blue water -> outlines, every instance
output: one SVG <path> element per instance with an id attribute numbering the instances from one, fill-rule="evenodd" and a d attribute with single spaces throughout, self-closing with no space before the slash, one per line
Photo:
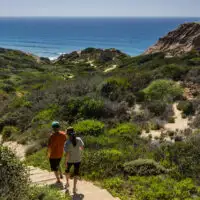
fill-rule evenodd
<path id="1" fill-rule="evenodd" d="M 151 45 L 155 43 L 158 39 L 181 24 L 185 22 L 200 21 L 200 18 L 0 18 L 0 47 L 17 49 L 32 53 L 41 56 L 53 58 L 57 57 L 62 53 L 68 53 L 72 51 L 79 50 L 89 47 L 104 48 L 116 48 L 130 55 L 137 55 L 141 53 Z"/>

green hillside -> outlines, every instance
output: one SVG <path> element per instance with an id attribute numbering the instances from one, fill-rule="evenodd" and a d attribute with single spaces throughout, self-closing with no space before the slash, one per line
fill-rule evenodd
<path id="1" fill-rule="evenodd" d="M 27 151 L 27 163 L 34 166 L 39 166 L 44 169 L 48 169 L 47 159 L 45 154 L 47 142 L 51 129 L 51 121 L 56 120 L 61 122 L 63 131 L 69 126 L 74 126 L 76 131 L 84 140 L 86 147 L 83 157 L 82 174 L 84 178 L 99 182 L 104 187 L 110 190 L 112 194 L 118 196 L 123 200 L 147 200 L 160 199 L 164 200 L 177 199 L 200 199 L 199 187 L 200 165 L 199 153 L 200 133 L 200 91 L 199 87 L 200 81 L 200 54 L 196 50 L 182 56 L 168 58 L 162 53 L 132 57 L 114 49 L 104 50 L 89 48 L 82 51 L 64 55 L 53 61 L 46 58 L 41 58 L 15 50 L 0 49 L 0 131 L 4 140 L 15 140 L 20 143 L 31 145 Z M 174 131 L 166 130 L 165 134 L 154 137 L 150 131 L 163 132 L 166 124 L 175 122 L 173 106 L 177 103 L 179 109 L 182 113 L 182 119 L 188 119 L 189 123 L 187 129 Z"/>

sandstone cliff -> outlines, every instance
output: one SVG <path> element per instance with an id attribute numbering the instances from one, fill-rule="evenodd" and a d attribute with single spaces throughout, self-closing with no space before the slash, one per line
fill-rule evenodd
<path id="1" fill-rule="evenodd" d="M 165 36 L 164 37 L 159 39 L 157 43 L 146 50 L 144 54 L 150 54 L 158 52 L 163 52 L 167 54 L 168 55 L 174 56 L 181 55 L 190 51 L 194 49 L 200 51 L 200 23 L 186 23 L 181 25 L 175 30 L 170 32 Z"/>

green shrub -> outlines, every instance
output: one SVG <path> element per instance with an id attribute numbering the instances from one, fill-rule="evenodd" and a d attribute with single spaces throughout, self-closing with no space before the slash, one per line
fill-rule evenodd
<path id="1" fill-rule="evenodd" d="M 176 166 L 177 170 L 183 178 L 189 177 L 192 178 L 199 183 L 200 169 L 200 160 L 199 156 L 200 150 L 199 146 L 200 138 L 198 134 L 190 137 L 185 141 L 181 141 L 178 137 L 176 141 L 180 141 L 172 145 L 163 145 L 154 152 L 155 156 L 154 156 L 156 161 L 161 162 L 165 161 L 166 160 L 169 162 L 171 167 L 172 167 Z"/>
<path id="2" fill-rule="evenodd" d="M 91 136 L 87 135 L 89 136 L 84 137 L 84 143 L 86 144 L 87 148 L 96 150 L 99 149 L 106 148 L 106 147 L 110 148 L 108 147 L 113 147 L 120 143 L 120 139 L 119 139 L 116 137 L 110 137 L 105 135 L 101 135 L 97 137 L 98 136 Z"/>
<path id="3" fill-rule="evenodd" d="M 29 101 L 28 101 L 23 97 L 16 97 L 9 106 L 11 107 L 9 108 L 13 108 L 16 109 L 22 107 L 26 107 L 30 108 L 32 105 L 33 104 Z"/>
<path id="4" fill-rule="evenodd" d="M 166 108 L 166 103 L 162 101 L 156 100 L 148 103 L 147 107 L 151 113 L 152 113 L 156 116 L 160 116 L 161 115 L 165 112 Z"/>
<path id="5" fill-rule="evenodd" d="M 167 170 L 163 167 L 153 160 L 147 159 L 137 159 L 139 160 L 132 161 L 124 164 L 124 170 L 125 174 L 131 175 L 146 176 L 157 175 L 162 174 L 167 172 Z"/>
<path id="6" fill-rule="evenodd" d="M 180 101 L 178 105 L 177 104 L 177 109 L 183 111 L 183 114 L 187 115 L 194 114 L 194 110 L 192 102 L 188 101 Z"/>
<path id="7" fill-rule="evenodd" d="M 7 149 L 7 148 L 0 146 L 0 190 L 1 198 L 5 199 L 6 200 L 26 200 L 26 199 L 28 192 L 28 172 L 24 165 L 16 158 L 14 154 Z"/>
<path id="8" fill-rule="evenodd" d="M 156 74 L 157 72 L 158 74 L 160 70 L 162 77 L 169 78 L 176 80 L 178 80 L 184 75 L 188 72 L 188 68 L 186 67 L 184 67 L 179 65 L 173 64 L 169 64 L 171 65 L 166 65 L 162 67 L 159 70 L 158 68 L 158 72 L 156 70 Z"/>
<path id="9" fill-rule="evenodd" d="M 146 88 L 142 91 L 145 93 L 145 98 L 150 101 L 155 100 L 170 101 L 181 96 L 183 92 L 183 90 L 176 82 L 169 80 L 155 80 Z"/>
<path id="10" fill-rule="evenodd" d="M 132 94 L 128 94 L 126 97 L 126 99 L 125 99 L 128 104 L 129 107 L 133 106 L 134 105 L 135 105 L 136 100 L 136 96 Z"/>
<path id="11" fill-rule="evenodd" d="M 15 90 L 14 86 L 8 84 L 4 84 L 1 88 L 2 90 L 8 93 L 15 91 Z"/>
<path id="12" fill-rule="evenodd" d="M 2 137 L 4 141 L 10 139 L 11 137 L 15 137 L 18 133 L 19 135 L 19 129 L 18 131 L 17 127 L 11 126 L 5 126 L 2 131 Z"/>
<path id="13" fill-rule="evenodd" d="M 97 100 L 89 98 L 85 98 L 81 104 L 79 111 L 80 112 L 82 116 L 87 117 L 101 117 L 103 112 L 104 105 L 103 101 L 99 100 Z"/>
<path id="14" fill-rule="evenodd" d="M 102 122 L 95 120 L 83 120 L 85 121 L 81 121 L 74 125 L 74 128 L 77 133 L 81 135 L 98 135 L 102 133 L 103 133 L 104 129 L 104 124 Z"/>
<path id="15" fill-rule="evenodd" d="M 50 108 L 40 111 L 34 118 L 32 121 L 33 122 L 43 121 L 46 122 L 53 120 L 55 117 L 57 113 L 58 115 L 59 109 L 60 108 L 56 105 L 52 105 Z"/>
<path id="16" fill-rule="evenodd" d="M 132 177 L 128 177 L 130 178 L 128 180 L 124 180 L 120 177 L 118 177 L 108 178 L 104 180 L 102 185 L 114 195 L 112 196 L 116 196 L 123 200 L 176 200 L 184 200 L 199 199 L 199 187 L 195 185 L 191 179 L 186 179 L 179 181 L 178 181 L 167 176 L 153 176 L 147 177 L 136 176 Z"/>
<path id="17" fill-rule="evenodd" d="M 48 186 L 38 187 L 35 186 L 33 187 L 34 186 L 30 187 L 29 192 L 29 198 L 27 199 L 32 200 L 59 200 L 57 199 L 62 200 L 69 200 L 70 198 L 70 197 L 63 193 L 63 194 L 58 190 L 54 188 Z"/>
<path id="18" fill-rule="evenodd" d="M 87 118 L 97 118 L 101 117 L 104 111 L 104 103 L 102 100 L 98 100 L 93 98 L 87 97 L 83 98 L 73 98 L 68 100 L 62 111 L 62 113 L 64 117 L 65 120 L 73 121 L 74 120 L 82 117 Z"/>
<path id="19" fill-rule="evenodd" d="M 175 118 L 173 117 L 169 117 L 168 119 L 168 123 L 175 123 Z"/>
<path id="20" fill-rule="evenodd" d="M 119 97 L 119 96 L 123 95 L 123 93 L 127 88 L 128 90 L 129 85 L 128 81 L 126 79 L 120 78 L 109 78 L 109 79 L 105 81 L 102 85 L 100 89 L 101 93 L 101 95 L 110 99 L 114 101 L 118 99 Z"/>
<path id="21" fill-rule="evenodd" d="M 109 133 L 109 136 L 117 137 L 121 137 L 122 139 L 126 141 L 130 141 L 132 142 L 138 137 L 140 133 L 140 129 L 137 125 L 129 123 L 122 123 L 124 124 L 119 124 L 116 128 L 109 130 L 108 135 Z"/>
<path id="22" fill-rule="evenodd" d="M 82 169 L 83 175 L 84 175 L 88 178 L 95 180 L 104 179 L 102 178 L 114 176 L 119 173 L 121 173 L 121 161 L 123 157 L 123 153 L 118 150 L 112 149 L 102 149 L 104 150 L 94 151 L 87 151 L 85 150 L 83 154 L 82 165 Z"/>
<path id="23" fill-rule="evenodd" d="M 127 182 L 120 177 L 111 177 L 113 178 L 108 178 L 104 179 L 102 183 L 103 187 L 107 189 L 114 197 L 118 197 L 122 200 L 130 200 L 130 199 L 132 200 L 130 196 L 129 196 L 130 194 L 128 190 L 130 188 L 126 187 L 128 186 Z"/>
<path id="24" fill-rule="evenodd" d="M 43 148 L 43 149 L 33 154 L 26 157 L 25 163 L 30 166 L 39 167 L 42 169 L 46 170 L 50 170 L 49 161 L 48 157 L 47 156 L 47 148 Z"/>
<path id="25" fill-rule="evenodd" d="M 193 58 L 189 60 L 188 59 L 188 64 L 193 65 L 200 65 L 200 58 L 198 56 L 197 58 Z"/>
<path id="26" fill-rule="evenodd" d="M 187 179 L 179 181 L 177 181 L 173 179 L 168 177 L 155 176 L 153 177 L 130 177 L 129 181 L 132 185 L 134 189 L 134 194 L 136 199 L 138 200 L 142 200 L 146 199 L 151 200 L 157 199 L 168 200 L 176 200 L 174 199 L 181 200 L 186 200 L 193 199 L 193 196 L 197 196 L 197 200 L 199 197 L 199 189 L 198 187 L 194 185 L 193 181 L 191 179 Z"/>

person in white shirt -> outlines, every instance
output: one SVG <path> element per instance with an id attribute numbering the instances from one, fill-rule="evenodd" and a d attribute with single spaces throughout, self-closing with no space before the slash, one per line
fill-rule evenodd
<path id="1" fill-rule="evenodd" d="M 64 146 L 64 150 L 66 153 L 66 179 L 67 183 L 66 184 L 66 188 L 70 187 L 69 186 L 70 170 L 73 165 L 74 167 L 74 182 L 73 193 L 76 193 L 77 191 L 77 184 L 81 162 L 81 151 L 83 150 L 84 146 L 84 144 L 80 137 L 76 137 L 76 134 L 73 128 L 74 127 L 69 127 L 66 132 L 68 139 L 65 144 Z"/>

